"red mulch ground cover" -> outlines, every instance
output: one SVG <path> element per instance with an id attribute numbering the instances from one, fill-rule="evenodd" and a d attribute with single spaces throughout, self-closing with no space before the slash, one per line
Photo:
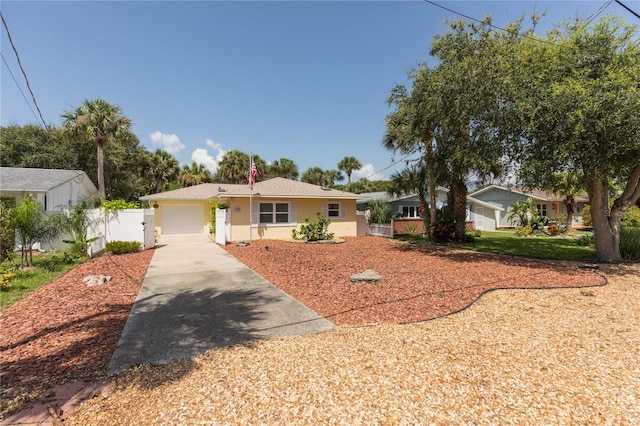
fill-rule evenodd
<path id="1" fill-rule="evenodd" d="M 117 344 L 131 307 L 138 293 L 154 250 L 147 250 L 136 253 L 117 256 L 104 255 L 87 261 L 0 312 L 0 418 L 24 404 L 50 386 L 68 381 L 94 377 L 106 374 L 110 358 Z M 83 281 L 84 276 L 101 274 L 113 277 L 107 284 L 89 288 Z"/>
<path id="2" fill-rule="evenodd" d="M 376 323 L 403 323 L 431 319 L 464 309 L 486 291 L 501 288 L 548 288 L 593 286 L 605 284 L 604 277 L 579 268 L 576 262 L 547 262 L 450 249 L 445 246 L 409 244 L 377 237 L 348 238 L 342 244 L 308 243 L 268 240 L 254 241 L 248 246 L 226 245 L 228 251 L 268 280 L 321 315 L 339 325 L 362 325 Z M 350 283 L 350 276 L 370 268 L 382 275 L 383 283 Z"/>

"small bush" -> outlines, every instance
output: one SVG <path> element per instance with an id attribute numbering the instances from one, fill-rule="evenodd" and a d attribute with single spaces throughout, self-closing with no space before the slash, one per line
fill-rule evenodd
<path id="1" fill-rule="evenodd" d="M 141 246 L 141 242 L 131 241 L 114 241 L 106 243 L 106 250 L 111 253 L 116 255 L 137 252 Z"/>
<path id="2" fill-rule="evenodd" d="M 556 224 L 552 224 L 548 226 L 547 230 L 550 236 L 557 236 L 562 233 L 562 229 Z"/>
<path id="3" fill-rule="evenodd" d="M 478 238 L 482 236 L 482 231 L 480 229 L 476 229 L 475 231 L 474 229 L 473 236 L 477 238 Z"/>
<path id="4" fill-rule="evenodd" d="M 594 246 L 595 242 L 594 235 L 590 234 L 591 235 L 582 235 L 576 240 L 576 244 L 579 246 L 584 247 Z"/>
<path id="5" fill-rule="evenodd" d="M 18 273 L 19 265 L 13 262 L 4 262 L 0 267 L 0 291 L 8 291 L 11 286 L 11 281 L 16 278 Z"/>
<path id="6" fill-rule="evenodd" d="M 526 237 L 532 234 L 533 232 L 533 227 L 529 225 L 525 225 L 527 226 L 520 226 L 516 227 L 516 234 L 517 236 Z"/>
<path id="7" fill-rule="evenodd" d="M 620 231 L 620 250 L 622 258 L 632 260 L 640 260 L 640 228 L 622 228 Z"/>
<path id="8" fill-rule="evenodd" d="M 640 208 L 634 205 L 629 208 L 625 211 L 621 220 L 624 227 L 631 228 L 635 228 L 640 227 Z"/>
<path id="9" fill-rule="evenodd" d="M 330 240 L 334 238 L 334 234 L 327 231 L 330 223 L 329 219 L 324 218 L 322 214 L 318 211 L 316 222 L 312 222 L 307 218 L 305 219 L 305 223 L 300 226 L 300 231 L 292 230 L 292 237 L 297 240 L 302 239 L 309 241 Z"/>

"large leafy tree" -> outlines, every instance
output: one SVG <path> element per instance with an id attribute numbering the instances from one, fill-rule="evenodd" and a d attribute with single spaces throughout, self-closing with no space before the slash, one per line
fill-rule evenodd
<path id="1" fill-rule="evenodd" d="M 452 22 L 449 31 L 433 38 L 430 54 L 439 61 L 433 69 L 424 64 L 408 73 L 414 82 L 411 94 L 402 86 L 394 88 L 388 103 L 397 107 L 387 119 L 387 134 L 383 142 L 386 147 L 407 152 L 414 152 L 422 150 L 431 180 L 431 189 L 441 179 L 449 189 L 450 207 L 454 217 L 456 238 L 462 240 L 466 231 L 466 210 L 467 184 L 473 177 L 480 178 L 500 176 L 504 167 L 504 136 L 501 131 L 499 119 L 500 102 L 496 102 L 500 95 L 503 82 L 500 64 L 504 45 L 517 40 L 517 36 L 493 30 L 490 17 L 480 23 Z"/>
<path id="2" fill-rule="evenodd" d="M 638 27 L 631 27 L 614 17 L 606 17 L 591 25 L 582 20 L 566 23 L 549 32 L 541 42 L 524 37 L 515 48 L 509 76 L 512 86 L 504 110 L 509 112 L 514 136 L 518 138 L 518 160 L 522 165 L 520 178 L 531 186 L 548 186 L 555 173 L 566 172 L 581 174 L 589 197 L 598 259 L 602 261 L 616 261 L 621 258 L 619 246 L 621 219 L 625 211 L 640 198 L 640 47 Z M 621 183 L 623 190 L 615 195 L 610 204 L 610 189 L 617 182 Z"/>
<path id="3" fill-rule="evenodd" d="M 127 116 L 123 115 L 119 106 L 112 104 L 101 98 L 97 98 L 92 100 L 85 99 L 82 104 L 74 110 L 62 113 L 63 123 L 63 127 L 70 133 L 75 136 L 81 135 L 94 142 L 97 147 L 97 171 L 98 187 L 99 193 L 102 199 L 106 199 L 106 194 L 104 176 L 104 149 L 105 145 L 109 140 L 132 137 L 132 121 Z"/>
<path id="4" fill-rule="evenodd" d="M 353 171 L 362 168 L 361 162 L 352 156 L 345 156 L 338 164 L 337 166 L 339 170 L 344 171 L 347 176 L 347 185 L 351 184 L 351 176 Z"/>

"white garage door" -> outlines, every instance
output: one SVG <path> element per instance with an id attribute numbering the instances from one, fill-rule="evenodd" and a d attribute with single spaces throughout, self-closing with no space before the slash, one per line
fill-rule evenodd
<path id="1" fill-rule="evenodd" d="M 162 211 L 162 234 L 176 234 L 203 233 L 204 217 L 204 210 L 202 206 L 194 205 L 166 205 L 161 207 Z"/>

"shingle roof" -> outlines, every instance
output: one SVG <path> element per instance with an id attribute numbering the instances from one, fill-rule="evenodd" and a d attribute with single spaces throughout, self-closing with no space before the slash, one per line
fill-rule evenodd
<path id="1" fill-rule="evenodd" d="M 543 201 L 561 201 L 565 198 L 560 194 L 555 194 L 535 189 L 530 189 L 512 186 L 513 187 L 507 187 L 493 184 L 469 194 L 473 196 L 480 194 L 494 188 L 517 193 Z M 579 195 L 574 198 L 578 202 L 589 202 L 588 197 L 584 195 Z"/>
<path id="2" fill-rule="evenodd" d="M 341 199 L 359 199 L 359 195 L 347 192 L 279 177 L 256 182 L 252 192 L 246 184 L 232 184 L 208 183 L 140 197 L 141 200 L 189 200 L 194 201 L 215 199 L 219 197 L 247 197 L 251 196 L 265 198 L 318 198 Z"/>
<path id="3" fill-rule="evenodd" d="M 0 190 L 17 192 L 22 191 L 45 192 L 78 177 L 88 178 L 84 172 L 79 170 L 67 170 L 49 169 L 27 168 L 0 167 Z"/>

